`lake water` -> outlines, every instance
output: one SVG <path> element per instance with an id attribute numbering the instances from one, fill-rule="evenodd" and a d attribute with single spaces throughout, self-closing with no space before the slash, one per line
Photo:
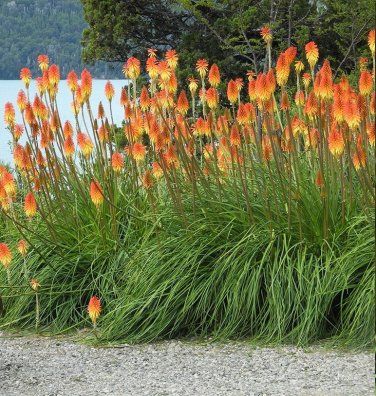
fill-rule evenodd
<path id="1" fill-rule="evenodd" d="M 22 119 L 16 103 L 17 95 L 20 89 L 25 89 L 23 82 L 19 80 L 0 80 L 0 162 L 13 163 L 11 152 L 9 145 L 11 138 L 10 132 L 6 129 L 4 121 L 4 107 L 6 102 L 12 102 L 15 108 L 17 123 L 22 123 Z M 58 105 L 61 119 L 63 123 L 68 119 L 74 126 L 74 117 L 71 109 L 72 95 L 65 80 L 61 80 L 57 97 Z M 102 101 L 106 114 L 109 115 L 109 105 L 104 93 L 104 88 L 107 80 L 93 80 L 93 89 L 90 101 L 94 114 L 96 115 L 99 102 Z M 123 110 L 119 103 L 121 88 L 127 84 L 127 80 L 111 80 L 115 90 L 115 95 L 112 106 L 114 121 L 116 124 L 120 124 L 123 118 Z M 32 81 L 29 88 L 31 102 L 36 94 L 35 82 Z"/>

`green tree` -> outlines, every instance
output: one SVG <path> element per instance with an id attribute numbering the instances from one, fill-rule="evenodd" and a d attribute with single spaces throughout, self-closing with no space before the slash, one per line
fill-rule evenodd
<path id="1" fill-rule="evenodd" d="M 317 42 L 322 57 L 330 56 L 334 67 L 346 71 L 352 67 L 366 47 L 365 33 L 373 26 L 372 14 L 373 6 L 372 0 L 358 0 L 355 7 L 351 0 L 163 0 L 155 1 L 81 0 L 84 6 L 84 14 L 89 26 L 83 34 L 84 57 L 86 61 L 104 60 L 109 61 L 124 61 L 129 55 L 145 56 L 147 48 L 152 47 L 163 50 L 172 46 L 179 51 L 184 68 L 182 75 L 192 69 L 195 60 L 200 57 L 205 57 L 220 65 L 224 74 L 231 76 L 250 68 L 258 72 L 264 68 L 265 50 L 259 34 L 261 27 L 266 24 L 272 26 L 274 38 L 273 45 L 275 57 L 277 52 L 291 45 L 295 45 L 302 52 L 306 42 L 312 40 Z"/>
<path id="2" fill-rule="evenodd" d="M 46 53 L 54 63 L 60 66 L 62 78 L 66 76 L 70 69 L 75 69 L 79 71 L 85 66 L 82 61 L 81 54 L 82 49 L 81 44 L 82 31 L 87 25 L 83 17 L 83 11 L 81 3 L 76 0 L 11 0 L 0 2 L 0 35 L 1 39 L 0 52 L 0 79 L 18 79 L 21 67 L 30 67 L 34 76 L 39 72 L 36 59 L 39 54 Z M 90 68 L 96 77 L 110 75 L 103 63 L 98 63 Z"/>

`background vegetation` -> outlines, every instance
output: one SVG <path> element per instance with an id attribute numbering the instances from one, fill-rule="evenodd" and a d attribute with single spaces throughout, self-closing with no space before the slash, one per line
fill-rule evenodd
<path id="1" fill-rule="evenodd" d="M 39 54 L 47 53 L 52 61 L 60 65 L 63 77 L 72 69 L 80 70 L 84 67 L 81 57 L 81 39 L 83 29 L 87 26 L 84 20 L 82 6 L 79 0 L 2 0 L 0 4 L 0 35 L 1 39 L 0 54 L 0 79 L 18 79 L 21 67 L 29 67 L 35 76 L 37 72 L 37 65 L 35 60 Z M 108 77 L 116 74 L 110 67 L 102 62 L 98 63 L 90 68 L 97 77 Z M 120 75 L 119 70 L 116 75 Z"/>
<path id="2" fill-rule="evenodd" d="M 0 3 L 0 36 L 2 40 L 0 51 L 0 79 L 18 79 L 20 67 L 27 66 L 36 74 L 36 57 L 41 53 L 47 53 L 54 62 L 59 64 L 64 76 L 71 69 L 81 70 L 83 66 L 81 42 L 83 38 L 83 60 L 90 63 L 93 76 L 99 78 L 121 77 L 121 70 L 117 62 L 123 62 L 131 55 L 144 57 L 147 48 L 154 47 L 164 50 L 168 47 L 176 48 L 179 52 L 184 65 L 179 74 L 185 78 L 193 66 L 193 59 L 205 57 L 219 65 L 223 74 L 231 77 L 250 69 L 258 72 L 264 68 L 265 50 L 259 43 L 259 29 L 268 22 L 274 30 L 276 49 L 283 49 L 293 44 L 300 49 L 309 39 L 317 42 L 324 57 L 329 57 L 335 70 L 348 72 L 356 63 L 358 57 L 364 55 L 366 47 L 365 34 L 372 25 L 375 6 L 373 0 L 360 0 L 355 2 L 350 0 L 220 0 L 158 0 L 154 1 L 138 0 L 7 0 Z"/>
<path id="3" fill-rule="evenodd" d="M 169 47 L 177 49 L 180 55 L 183 66 L 179 73 L 183 78 L 187 77 L 194 65 L 195 59 L 203 57 L 218 64 L 226 77 L 234 77 L 251 69 L 257 73 L 265 68 L 265 49 L 259 41 L 259 29 L 267 23 L 273 30 L 275 39 L 274 46 L 275 50 L 283 50 L 292 44 L 301 50 L 306 42 L 313 40 L 318 44 L 322 56 L 331 60 L 335 73 L 348 72 L 356 65 L 358 58 L 366 53 L 365 33 L 373 26 L 375 5 L 372 0 L 279 0 L 157 0 L 152 2 L 145 0 L 82 0 L 85 18 L 90 26 L 84 31 L 83 46 L 84 60 L 124 61 L 128 56 L 134 55 L 143 58 L 150 47 L 165 50 Z"/>

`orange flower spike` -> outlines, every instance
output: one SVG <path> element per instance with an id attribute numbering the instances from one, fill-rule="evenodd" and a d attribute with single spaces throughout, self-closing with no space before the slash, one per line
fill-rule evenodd
<path id="1" fill-rule="evenodd" d="M 98 129 L 98 137 L 100 142 L 102 143 L 106 141 L 108 141 L 109 134 L 107 129 L 105 125 L 101 125 Z"/>
<path id="2" fill-rule="evenodd" d="M 158 63 L 155 57 L 149 57 L 146 62 L 146 67 L 147 73 L 148 73 L 151 80 L 155 80 L 158 76 L 159 71 L 158 64 Z"/>
<path id="3" fill-rule="evenodd" d="M 109 81 L 107 81 L 105 85 L 105 95 L 107 99 L 107 100 L 111 102 L 115 94 L 115 92 L 113 84 Z"/>
<path id="4" fill-rule="evenodd" d="M 47 77 L 48 75 L 48 80 L 49 88 L 54 87 L 52 86 L 57 86 L 60 80 L 60 71 L 58 66 L 54 64 L 49 67 Z"/>
<path id="5" fill-rule="evenodd" d="M 213 64 L 210 69 L 209 72 L 208 77 L 209 83 L 212 87 L 217 88 L 220 83 L 221 79 L 220 76 L 220 72 L 218 66 L 215 64 Z"/>
<path id="6" fill-rule="evenodd" d="M 167 91 L 171 94 L 175 94 L 176 93 L 178 84 L 177 79 L 175 73 L 172 73 L 170 77 L 170 78 L 166 84 Z"/>
<path id="7" fill-rule="evenodd" d="M 369 71 L 365 70 L 367 71 L 362 71 L 359 78 L 359 91 L 361 95 L 366 96 L 370 95 L 372 91 L 373 87 L 373 82 L 372 75 Z"/>
<path id="8" fill-rule="evenodd" d="M 5 191 L 8 196 L 13 196 L 16 192 L 16 184 L 13 175 L 7 171 L 5 171 L 2 176 L 2 179 L 1 179 L 3 187 Z"/>
<path id="9" fill-rule="evenodd" d="M 132 57 L 127 60 L 127 61 L 123 68 L 123 73 L 124 71 L 125 76 L 133 80 L 136 80 L 139 76 L 141 72 L 141 65 L 140 61 L 136 58 Z"/>
<path id="10" fill-rule="evenodd" d="M 77 134 L 77 143 L 84 156 L 88 158 L 91 154 L 93 149 L 93 144 L 90 138 L 85 134 L 81 132 L 80 132 L 78 133 Z"/>
<path id="11" fill-rule="evenodd" d="M 100 101 L 98 105 L 98 109 L 97 118 L 99 119 L 103 119 L 105 117 L 105 113 L 103 105 L 101 101 Z"/>
<path id="12" fill-rule="evenodd" d="M 281 53 L 277 61 L 276 68 L 276 78 L 277 82 L 281 87 L 285 86 L 288 80 L 289 75 L 290 71 L 290 64 L 285 53 Z"/>
<path id="13" fill-rule="evenodd" d="M 150 104 L 150 99 L 148 91 L 146 87 L 144 86 L 143 85 L 140 96 L 140 107 L 142 111 L 146 111 L 149 108 Z"/>
<path id="14" fill-rule="evenodd" d="M 307 60 L 312 70 L 313 70 L 317 62 L 319 57 L 319 53 L 317 45 L 316 46 L 315 42 L 311 41 L 305 45 L 305 51 Z"/>
<path id="15" fill-rule="evenodd" d="M 48 110 L 47 108 L 39 97 L 36 95 L 33 102 L 32 108 L 35 115 L 42 120 L 46 120 L 48 117 Z"/>
<path id="16" fill-rule="evenodd" d="M 244 85 L 243 79 L 239 77 L 235 79 L 235 81 L 238 91 L 238 95 L 242 89 Z"/>
<path id="17" fill-rule="evenodd" d="M 305 102 L 305 99 L 304 92 L 300 90 L 301 91 L 297 91 L 295 95 L 295 104 L 299 107 L 300 107 L 304 106 Z"/>
<path id="18" fill-rule="evenodd" d="M 170 145 L 164 154 L 164 158 L 166 162 L 169 166 L 177 166 L 179 162 L 178 159 L 175 147 L 172 145 Z"/>
<path id="19" fill-rule="evenodd" d="M 120 98 L 120 104 L 121 106 L 125 106 L 128 105 L 129 102 L 127 94 L 126 89 L 123 87 L 121 91 Z"/>
<path id="20" fill-rule="evenodd" d="M 67 84 L 71 92 L 75 92 L 77 90 L 78 86 L 78 77 L 76 73 L 73 70 L 69 72 L 67 76 Z"/>
<path id="21" fill-rule="evenodd" d="M 253 80 L 249 80 L 248 85 L 248 95 L 251 101 L 253 101 L 257 99 L 256 88 L 256 81 L 254 78 Z"/>
<path id="22" fill-rule="evenodd" d="M 63 133 L 65 138 L 66 138 L 73 135 L 73 128 L 70 122 L 68 121 L 67 120 L 64 124 L 63 129 Z"/>
<path id="23" fill-rule="evenodd" d="M 13 150 L 13 156 L 14 162 L 16 166 L 17 167 L 21 169 L 23 168 L 23 164 L 24 150 L 22 146 L 18 144 L 16 144 Z"/>
<path id="24" fill-rule="evenodd" d="M 24 129 L 23 125 L 19 124 L 15 124 L 14 127 L 13 132 L 13 136 L 16 141 L 18 141 L 21 137 L 23 135 Z"/>
<path id="25" fill-rule="evenodd" d="M 306 89 L 307 89 L 310 84 L 311 80 L 311 75 L 308 73 L 304 73 L 302 77 L 303 84 Z"/>
<path id="26" fill-rule="evenodd" d="M 307 99 L 306 104 L 305 102 L 304 112 L 308 117 L 311 121 L 313 119 L 316 114 L 317 116 L 318 110 L 318 103 L 315 95 L 313 91 L 311 91 L 308 96 Z"/>
<path id="27" fill-rule="evenodd" d="M 370 31 L 368 35 L 368 44 L 373 57 L 375 57 L 375 29 L 374 29 Z"/>
<path id="28" fill-rule="evenodd" d="M 206 91 L 206 96 L 205 94 L 206 100 L 206 101 L 210 109 L 213 110 L 217 108 L 218 107 L 219 97 L 217 90 L 213 86 Z"/>
<path id="29" fill-rule="evenodd" d="M 100 299 L 96 296 L 92 296 L 89 301 L 89 303 L 87 309 L 89 316 L 95 328 L 96 324 L 96 323 L 100 315 L 102 310 L 101 303 Z"/>
<path id="30" fill-rule="evenodd" d="M 29 192 L 25 197 L 24 205 L 24 209 L 25 213 L 28 218 L 31 218 L 35 216 L 37 211 L 37 205 L 36 200 L 32 192 Z"/>
<path id="31" fill-rule="evenodd" d="M 29 87 L 32 76 L 31 72 L 29 68 L 22 68 L 20 72 L 20 79 L 22 80 L 25 85 L 26 89 L 30 88 Z"/>
<path id="32" fill-rule="evenodd" d="M 29 247 L 27 242 L 23 239 L 19 241 L 17 245 L 17 249 L 21 256 L 24 257 L 26 256 L 27 252 Z"/>
<path id="33" fill-rule="evenodd" d="M 337 157 L 341 156 L 344 150 L 344 141 L 342 133 L 335 124 L 332 127 L 328 137 L 328 145 L 329 149 L 333 156 Z"/>
<path id="34" fill-rule="evenodd" d="M 198 88 L 198 80 L 193 77 L 189 77 L 188 79 L 188 83 L 189 89 L 191 93 L 192 96 L 195 96 L 196 93 Z"/>
<path id="35" fill-rule="evenodd" d="M 137 142 L 132 146 L 131 150 L 131 154 L 132 154 L 134 159 L 138 162 L 143 161 L 146 155 L 146 147 L 141 143 Z"/>
<path id="36" fill-rule="evenodd" d="M 236 81 L 231 79 L 228 83 L 227 88 L 227 97 L 229 101 L 232 105 L 238 100 L 238 87 L 236 83 Z"/>
<path id="37" fill-rule="evenodd" d="M 273 39 L 271 28 L 270 30 L 269 26 L 263 26 L 260 31 L 260 35 L 267 45 L 269 45 L 272 43 L 272 39 Z"/>
<path id="38" fill-rule="evenodd" d="M 168 64 L 167 61 L 162 61 L 158 63 L 158 74 L 159 74 L 162 81 L 162 82 L 167 83 L 167 82 L 170 78 L 172 73 L 171 69 Z"/>
<path id="39" fill-rule="evenodd" d="M 255 93 L 256 99 L 261 100 L 259 101 L 265 102 L 270 99 L 271 94 L 270 89 L 270 85 L 268 82 L 266 74 L 262 73 L 259 73 L 256 80 L 255 85 Z"/>
<path id="40" fill-rule="evenodd" d="M 189 106 L 189 104 L 185 91 L 181 91 L 178 98 L 176 106 L 176 110 L 181 114 L 184 115 L 188 112 Z"/>
<path id="41" fill-rule="evenodd" d="M 25 109 L 28 101 L 25 93 L 23 90 L 21 90 L 18 92 L 17 99 L 17 105 L 19 109 L 21 112 L 22 113 Z"/>
<path id="42" fill-rule="evenodd" d="M 71 135 L 70 135 L 66 137 L 64 143 L 64 152 L 67 158 L 68 156 L 68 158 L 72 157 L 75 151 L 75 148 L 73 140 Z"/>
<path id="43" fill-rule="evenodd" d="M 274 94 L 276 87 L 276 80 L 275 78 L 273 69 L 271 69 L 267 72 L 266 77 L 266 88 L 269 94 L 269 97 Z"/>
<path id="44" fill-rule="evenodd" d="M 36 80 L 37 89 L 39 94 L 41 95 L 47 91 L 49 86 L 49 82 L 48 71 L 49 70 L 44 71 L 42 77 L 38 77 Z"/>
<path id="45" fill-rule="evenodd" d="M 93 180 L 90 185 L 90 196 L 93 203 L 96 207 L 98 207 L 102 205 L 104 201 L 104 196 L 103 191 L 99 183 L 98 182 Z"/>
<path id="46" fill-rule="evenodd" d="M 40 68 L 42 72 L 43 72 L 47 70 L 49 65 L 49 59 L 47 55 L 43 54 L 42 54 L 38 56 L 37 61 Z"/>
<path id="47" fill-rule="evenodd" d="M 169 67 L 173 70 L 175 70 L 177 67 L 178 62 L 179 58 L 177 53 L 176 50 L 172 49 L 171 49 L 167 51 L 165 55 L 165 58 L 167 62 Z"/>
<path id="48" fill-rule="evenodd" d="M 24 115 L 26 123 L 30 125 L 28 126 L 32 126 L 36 124 L 36 120 L 35 117 L 32 107 L 30 103 L 26 103 L 28 104 L 26 105 Z"/>
<path id="49" fill-rule="evenodd" d="M 50 128 L 53 133 L 57 133 L 56 132 L 59 126 L 59 121 L 58 116 L 56 112 L 53 113 L 50 119 L 49 125 L 50 123 Z"/>
<path id="50" fill-rule="evenodd" d="M 304 69 L 304 65 L 302 61 L 296 61 L 294 67 L 295 65 L 295 70 L 297 74 L 300 74 Z"/>
<path id="51" fill-rule="evenodd" d="M 124 158 L 122 154 L 118 152 L 114 152 L 111 159 L 111 164 L 114 171 L 118 173 L 119 172 L 123 169 L 124 163 Z"/>
<path id="52" fill-rule="evenodd" d="M 8 269 L 12 260 L 12 253 L 8 246 L 4 243 L 0 243 L 0 260 L 1 264 L 6 268 L 4 269 Z"/>
<path id="53" fill-rule="evenodd" d="M 196 123 L 194 127 L 194 132 L 195 134 L 201 136 L 199 135 L 204 135 L 205 131 L 205 122 L 203 118 L 201 117 L 199 117 L 196 121 Z"/>
<path id="54" fill-rule="evenodd" d="M 356 96 L 355 98 L 353 97 L 346 101 L 345 102 L 343 106 L 343 111 L 344 119 L 348 125 L 351 130 L 353 130 L 357 128 L 360 124 L 361 120 L 361 116 L 359 107 L 358 102 Z"/>
<path id="55" fill-rule="evenodd" d="M 289 65 L 289 67 L 295 58 L 297 54 L 297 48 L 293 46 L 291 46 L 285 50 L 284 53 L 287 61 Z"/>
<path id="56" fill-rule="evenodd" d="M 231 129 L 230 136 L 230 142 L 231 146 L 240 146 L 241 142 L 241 137 L 238 129 L 236 125 L 237 124 L 234 124 Z"/>
<path id="57" fill-rule="evenodd" d="M 152 170 L 153 176 L 157 179 L 161 178 L 163 175 L 163 170 L 159 164 L 158 162 L 153 162 L 152 165 Z"/>
<path id="58" fill-rule="evenodd" d="M 333 96 L 333 88 L 332 73 L 329 61 L 326 59 L 324 62 L 322 67 L 320 71 L 320 77 L 318 85 L 318 96 L 322 98 L 324 100 L 330 100 Z"/>
<path id="59" fill-rule="evenodd" d="M 15 112 L 13 104 L 9 102 L 7 102 L 6 104 L 5 102 L 4 114 L 4 118 L 5 124 L 9 127 L 13 127 L 13 126 L 15 123 Z"/>
<path id="60" fill-rule="evenodd" d="M 88 101 L 91 95 L 92 91 L 92 77 L 90 72 L 85 68 L 82 72 L 81 75 L 81 90 L 83 102 L 84 102 Z"/>
<path id="61" fill-rule="evenodd" d="M 202 80 L 204 79 L 208 71 L 208 61 L 205 59 L 199 59 L 196 63 L 196 69 L 200 76 Z"/>

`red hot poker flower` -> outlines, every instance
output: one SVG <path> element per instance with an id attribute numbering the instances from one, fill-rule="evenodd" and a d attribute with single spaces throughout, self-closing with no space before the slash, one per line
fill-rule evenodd
<path id="1" fill-rule="evenodd" d="M 111 102 L 115 94 L 115 91 L 113 85 L 110 81 L 106 81 L 108 82 L 105 85 L 105 94 L 106 98 Z"/>
<path id="2" fill-rule="evenodd" d="M 23 239 L 19 241 L 17 245 L 17 249 L 23 258 L 24 257 L 25 257 L 27 253 L 29 247 L 27 242 Z"/>
<path id="3" fill-rule="evenodd" d="M 92 296 L 90 299 L 87 309 L 89 316 L 91 320 L 95 327 L 98 318 L 99 318 L 100 315 L 102 310 L 101 303 L 100 299 L 96 296 Z"/>
<path id="4" fill-rule="evenodd" d="M 0 243 L 0 261 L 5 268 L 7 269 L 9 266 L 12 260 L 12 254 L 8 246 L 4 243 Z"/>
<path id="5" fill-rule="evenodd" d="M 103 204 L 104 198 L 103 191 L 101 187 L 97 181 L 92 181 L 90 185 L 90 195 L 91 199 L 95 206 L 99 207 L 99 206 Z"/>
<path id="6" fill-rule="evenodd" d="M 218 66 L 215 64 L 213 64 L 210 69 L 209 71 L 208 78 L 210 85 L 215 88 L 220 84 L 220 72 Z"/>
<path id="7" fill-rule="evenodd" d="M 319 57 L 319 53 L 317 45 L 316 46 L 315 42 L 311 41 L 312 42 L 307 43 L 305 47 L 306 57 L 311 68 L 312 69 L 313 69 L 317 62 Z"/>
<path id="8" fill-rule="evenodd" d="M 35 215 L 37 211 L 37 204 L 34 196 L 32 192 L 29 192 L 25 197 L 24 208 L 26 216 L 30 218 L 35 216 Z"/>
<path id="9" fill-rule="evenodd" d="M 24 83 L 26 87 L 27 88 L 28 88 L 31 80 L 32 76 L 31 72 L 29 68 L 22 68 L 20 72 L 20 78 Z"/>
<path id="10" fill-rule="evenodd" d="M 39 66 L 42 71 L 42 72 L 47 70 L 49 65 L 49 59 L 47 55 L 42 54 L 40 55 L 39 55 L 37 59 Z"/>

